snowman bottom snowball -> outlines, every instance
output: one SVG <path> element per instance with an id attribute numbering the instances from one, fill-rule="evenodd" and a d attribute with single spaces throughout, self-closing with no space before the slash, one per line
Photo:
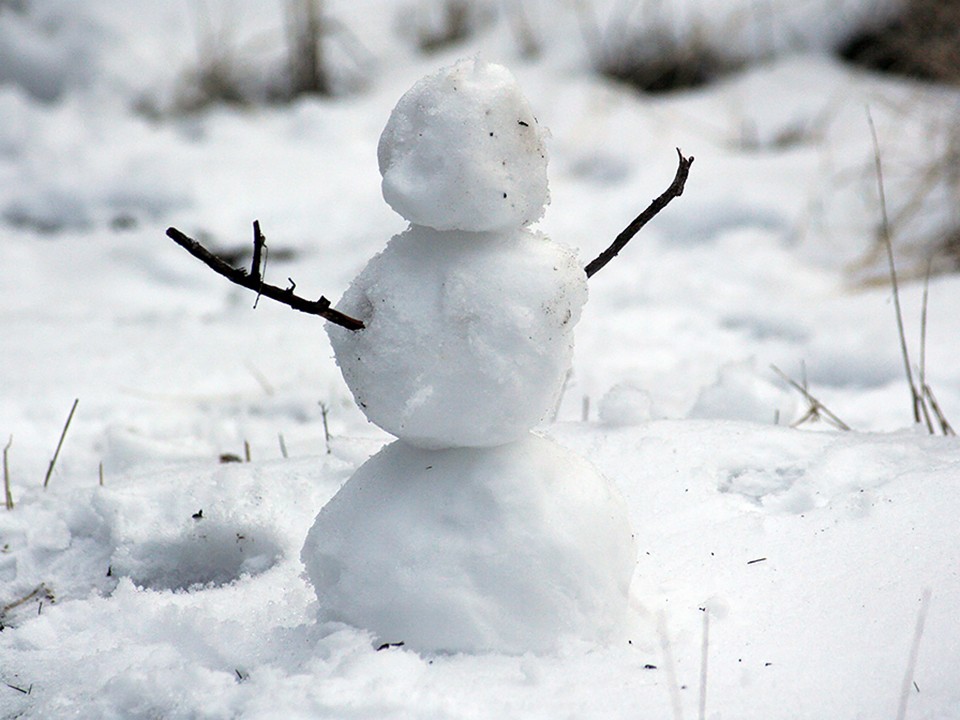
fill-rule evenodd
<path id="1" fill-rule="evenodd" d="M 430 452 L 396 440 L 361 466 L 317 517 L 300 555 L 318 595 L 321 620 L 340 621 L 371 630 L 378 643 L 401 642 L 419 652 L 542 652 L 554 650 L 562 637 L 570 636 L 592 641 L 606 641 L 624 625 L 636 553 L 625 504 L 618 491 L 586 461 L 546 439 L 527 434 L 523 440 L 493 448 L 454 448 Z"/>

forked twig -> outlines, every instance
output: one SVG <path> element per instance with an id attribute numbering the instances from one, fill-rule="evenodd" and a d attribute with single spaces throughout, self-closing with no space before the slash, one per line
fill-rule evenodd
<path id="1" fill-rule="evenodd" d="M 682 195 L 690 168 L 695 158 L 692 156 L 688 158 L 683 156 L 681 150 L 677 148 L 679 163 L 675 178 L 667 190 L 658 197 L 617 236 L 611 245 L 593 260 L 585 266 L 585 271 L 588 279 L 610 262 L 643 227 L 675 198 Z"/>
<path id="2" fill-rule="evenodd" d="M 261 260 L 265 242 L 258 221 L 254 221 L 254 248 L 253 261 L 250 273 L 243 269 L 233 267 L 203 247 L 200 243 L 173 227 L 167 228 L 166 235 L 216 272 L 234 283 L 258 293 L 258 297 L 262 295 L 302 312 L 320 316 L 349 330 L 360 330 L 365 327 L 363 322 L 333 309 L 329 300 L 322 296 L 317 301 L 311 301 L 294 294 L 295 285 L 291 282 L 291 287 L 286 289 L 268 284 L 263 281 L 261 270 Z"/>

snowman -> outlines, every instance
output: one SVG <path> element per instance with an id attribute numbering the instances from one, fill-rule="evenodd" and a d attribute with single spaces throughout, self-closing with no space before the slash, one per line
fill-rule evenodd
<path id="1" fill-rule="evenodd" d="M 368 419 L 398 438 L 362 465 L 318 515 L 300 555 L 318 598 L 319 618 L 369 629 L 377 643 L 401 642 L 419 652 L 550 652 L 566 636 L 602 642 L 623 626 L 636 555 L 625 504 L 618 491 L 583 459 L 530 431 L 556 407 L 571 359 L 574 328 L 587 297 L 587 275 L 574 253 L 531 229 L 549 202 L 544 134 L 510 71 L 500 66 L 470 58 L 422 79 L 398 101 L 380 138 L 378 157 L 384 199 L 411 224 L 364 267 L 335 309 L 364 323 L 359 331 L 328 322 L 327 330 L 345 381 Z"/>

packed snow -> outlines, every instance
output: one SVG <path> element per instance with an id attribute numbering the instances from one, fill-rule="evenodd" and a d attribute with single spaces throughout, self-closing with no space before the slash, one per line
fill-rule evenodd
<path id="1" fill-rule="evenodd" d="M 876 125 L 895 236 L 907 345 L 919 371 L 922 308 L 926 297 L 924 373 L 947 419 L 960 419 L 960 284 L 945 252 L 936 256 L 928 289 L 922 282 L 932 238 L 957 218 L 950 163 L 930 167 L 954 147 L 960 92 L 849 68 L 824 52 L 851 25 L 885 14 L 890 2 L 774 4 L 761 16 L 746 2 L 715 19 L 708 2 L 683 1 L 674 17 L 737 55 L 767 58 L 697 89 L 645 96 L 596 74 L 593 27 L 622 40 L 642 13 L 619 15 L 617 2 L 589 3 L 593 18 L 563 4 L 524 2 L 521 16 L 489 4 L 468 38 L 426 54 L 398 24 L 417 21 L 411 5 L 374 1 L 323 3 L 336 22 L 330 52 L 340 96 L 261 106 L 284 63 L 282 7 L 250 0 L 203 4 L 0 2 L 0 226 L 5 232 L 0 315 L 0 435 L 14 509 L 0 511 L 0 718 L 637 718 L 960 718 L 960 533 L 960 445 L 914 423 L 889 287 L 875 237 L 879 207 L 866 106 Z M 458 405 L 452 436 L 416 448 L 367 422 L 322 323 L 227 283 L 163 236 L 171 224 L 248 267 L 251 221 L 259 218 L 268 241 L 267 280 L 307 296 L 360 297 L 356 282 L 399 244 L 449 232 L 416 272 L 442 268 L 467 244 L 476 274 L 450 273 L 438 321 L 474 325 L 467 296 L 489 314 L 498 282 L 523 283 L 509 307 L 520 315 L 541 297 L 581 315 L 571 358 L 569 328 L 536 323 L 539 340 L 511 339 L 521 320 L 498 319 L 493 349 L 465 339 L 451 350 L 469 364 L 515 349 L 514 382 L 544 388 L 541 398 L 518 397 L 497 422 L 514 427 L 500 445 Z M 490 205 L 496 228 L 431 229 L 383 200 L 377 143 L 392 110 L 411 85 L 438 99 L 443 68 L 482 69 L 513 99 L 515 84 L 493 66 L 509 66 L 537 118 L 497 142 L 545 141 L 550 159 L 550 206 L 539 221 L 547 184 L 492 169 L 475 181 L 532 194 L 527 206 Z M 550 295 L 570 267 L 595 256 L 674 177 L 677 146 L 696 159 L 685 191 L 610 264 L 565 299 Z M 181 113 L 184 89 L 222 60 L 257 101 Z M 637 550 L 625 618 L 597 609 L 621 592 L 626 527 Z M 854 429 L 841 432 L 770 367 L 781 369 Z M 419 161 L 388 139 L 399 188 Z M 567 491 L 552 498 L 538 483 L 577 478 L 584 514 Z M 399 619 L 373 590 L 389 586 L 405 598 Z M 625 517 L 582 525 L 620 496 Z M 43 483 L 74 397 L 80 399 L 48 481 Z M 396 281 L 393 313 L 430 294 L 405 295 Z M 546 467 L 550 472 L 490 472 L 489 458 L 515 468 Z M 445 172 L 483 159 L 468 145 Z M 318 516 L 332 542 L 310 552 Z M 337 499 L 338 493 L 362 495 L 377 512 Z M 493 247 L 527 269 L 497 268 Z M 439 348 L 418 337 L 424 362 L 434 362 Z M 506 605 L 518 585 L 534 603 Z M 437 606 L 477 611 L 442 619 Z M 474 431 L 486 447 L 458 447 Z M 482 533 L 469 548 L 445 542 Z M 410 208 L 438 211 L 414 193 Z M 449 567 L 474 552 L 480 565 Z M 457 396 L 454 378 L 434 389 Z M 496 243 L 464 241 L 494 231 Z"/>
<path id="2" fill-rule="evenodd" d="M 530 106 L 510 71 L 503 66 L 476 59 L 464 60 L 424 78 L 404 94 L 392 112 L 379 142 L 378 156 L 384 199 L 402 216 L 414 224 L 441 230 L 462 230 L 474 232 L 517 229 L 540 219 L 549 200 L 545 137 Z"/>
<path id="3" fill-rule="evenodd" d="M 434 652 L 547 652 L 569 637 L 604 642 L 624 631 L 628 588 L 637 559 L 625 503 L 619 492 L 586 461 L 547 439 L 531 436 L 493 448 L 452 448 L 435 452 L 414 448 L 398 439 L 362 465 L 321 512 L 306 541 L 301 557 L 327 617 L 371 630 L 377 644 L 401 641 L 413 649 Z"/>
<path id="4" fill-rule="evenodd" d="M 493 233 L 442 232 L 415 226 L 390 241 L 351 284 L 337 309 L 366 323 L 359 333 L 328 323 L 327 331 L 346 381 L 363 413 L 382 428 L 416 445 L 429 448 L 496 445 L 518 439 L 555 410 L 571 362 L 574 329 L 587 296 L 586 276 L 574 253 L 526 229 Z"/>

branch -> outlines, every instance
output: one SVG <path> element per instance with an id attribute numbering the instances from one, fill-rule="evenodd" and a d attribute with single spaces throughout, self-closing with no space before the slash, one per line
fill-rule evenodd
<path id="1" fill-rule="evenodd" d="M 322 296 L 316 301 L 307 300 L 294 294 L 295 285 L 291 280 L 291 288 L 285 289 L 264 283 L 260 270 L 262 251 L 265 246 L 265 240 L 260 230 L 259 221 L 254 221 L 254 253 L 251 274 L 245 270 L 233 267 L 175 228 L 171 227 L 166 230 L 167 236 L 215 271 L 235 284 L 246 288 L 305 313 L 321 316 L 327 320 L 350 330 L 362 330 L 365 326 L 363 322 L 342 313 L 330 307 L 330 301 Z"/>
<path id="2" fill-rule="evenodd" d="M 694 160 L 693 156 L 687 158 L 683 156 L 681 150 L 677 148 L 679 163 L 676 175 L 671 185 L 657 198 L 618 235 L 610 246 L 585 267 L 587 278 L 591 277 L 613 259 L 624 247 L 646 224 L 669 204 L 673 199 L 682 195 L 689 172 L 690 167 Z"/>

